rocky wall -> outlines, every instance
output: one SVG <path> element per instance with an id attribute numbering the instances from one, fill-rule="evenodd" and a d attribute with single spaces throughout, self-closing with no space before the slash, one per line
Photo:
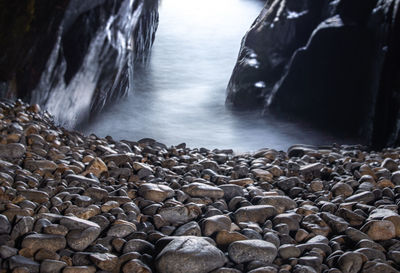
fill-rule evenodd
<path id="1" fill-rule="evenodd" d="M 342 1 L 314 1 L 310 0 L 294 1 L 275 0 L 267 2 L 262 12 L 244 38 L 237 62 L 228 86 L 227 102 L 238 108 L 252 108 L 256 106 L 264 109 L 266 114 L 272 114 L 313 123 L 326 129 L 345 131 L 355 136 L 364 136 L 375 147 L 394 144 L 397 139 L 398 102 L 399 44 L 399 1 L 392 0 Z"/>

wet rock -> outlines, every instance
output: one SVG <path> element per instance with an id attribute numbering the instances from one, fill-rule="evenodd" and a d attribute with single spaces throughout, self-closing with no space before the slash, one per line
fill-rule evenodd
<path id="1" fill-rule="evenodd" d="M 244 196 L 244 192 L 242 187 L 234 184 L 225 184 L 227 185 L 222 185 L 218 187 L 224 191 L 224 198 L 228 201 L 237 196 Z"/>
<path id="2" fill-rule="evenodd" d="M 363 232 L 359 230 L 349 227 L 350 228 L 346 229 L 345 233 L 351 241 L 358 242 L 364 239 L 370 240 L 369 236 Z"/>
<path id="3" fill-rule="evenodd" d="M 373 202 L 375 199 L 375 195 L 371 192 L 362 192 L 357 194 L 356 194 L 349 197 L 344 201 L 349 202 L 362 202 L 367 204 Z"/>
<path id="4" fill-rule="evenodd" d="M 247 272 L 251 273 L 277 273 L 278 271 L 278 269 L 272 266 L 265 266 L 261 267 L 254 269 L 250 271 Z"/>
<path id="5" fill-rule="evenodd" d="M 81 230 L 89 228 L 101 228 L 97 224 L 91 221 L 89 221 L 72 216 L 65 216 L 61 218 L 60 223 L 60 224 L 64 226 L 70 230 L 78 229 Z"/>
<path id="6" fill-rule="evenodd" d="M 326 236 L 331 232 L 331 230 L 327 223 L 323 220 L 317 215 L 313 214 L 312 214 L 305 216 L 302 222 L 302 226 L 307 230 L 314 233 L 314 234 Z"/>
<path id="7" fill-rule="evenodd" d="M 393 159 L 389 158 L 386 158 L 382 161 L 381 166 L 382 168 L 386 168 L 387 169 L 391 172 L 396 172 L 398 169 L 398 165 Z"/>
<path id="8" fill-rule="evenodd" d="M 96 272 L 96 268 L 93 266 L 68 266 L 64 268 L 62 272 L 65 273 L 94 273 Z"/>
<path id="9" fill-rule="evenodd" d="M 232 232 L 224 230 L 221 231 L 220 230 L 216 236 L 216 241 L 217 245 L 223 247 L 221 248 L 225 248 L 227 247 L 232 243 L 237 241 L 246 240 L 249 238 L 238 232 Z"/>
<path id="10" fill-rule="evenodd" d="M 294 269 L 293 270 L 294 273 L 317 273 L 317 269 L 316 271 L 313 267 L 302 265 L 295 265 Z"/>
<path id="11" fill-rule="evenodd" d="M 255 177 L 262 181 L 272 182 L 271 181 L 273 180 L 273 176 L 269 171 L 260 169 L 253 169 L 252 172 Z"/>
<path id="12" fill-rule="evenodd" d="M 155 262 L 155 266 L 158 272 L 163 273 L 182 273 L 187 272 L 202 273 L 206 273 L 223 266 L 226 262 L 226 258 L 222 252 L 202 238 L 192 237 L 182 237 L 173 240 L 165 247 L 157 257 Z"/>
<path id="13" fill-rule="evenodd" d="M 288 210 L 290 210 L 296 208 L 297 206 L 296 202 L 294 201 L 290 198 L 286 196 L 266 196 L 268 197 L 263 197 L 259 200 L 258 205 L 270 205 L 276 208 L 276 209 L 278 213 L 282 213 Z"/>
<path id="14" fill-rule="evenodd" d="M 322 214 L 321 212 L 321 217 L 331 228 L 333 230 L 338 233 L 342 233 L 343 232 L 347 229 L 349 225 L 345 220 L 330 213 L 324 212 Z"/>
<path id="15" fill-rule="evenodd" d="M 277 187 L 284 191 L 288 191 L 298 185 L 302 181 L 297 177 L 291 177 L 289 178 L 285 178 L 287 179 L 280 180 L 276 182 Z"/>
<path id="16" fill-rule="evenodd" d="M 217 187 L 211 186 L 203 183 L 199 183 L 195 182 L 197 183 L 192 183 L 189 185 L 183 187 L 182 190 L 189 195 L 193 197 L 208 197 L 218 199 L 223 197 L 224 195 L 224 191 Z"/>
<path id="17" fill-rule="evenodd" d="M 348 222 L 350 226 L 358 227 L 359 226 L 363 225 L 363 224 L 366 219 L 365 217 L 354 212 L 350 210 L 343 208 L 341 209 L 339 209 L 336 213 L 336 215 L 342 218 L 347 222 Z"/>
<path id="18" fill-rule="evenodd" d="M 383 218 L 383 220 L 389 221 L 393 223 L 395 227 L 396 237 L 400 237 L 400 216 L 398 215 L 391 215 L 393 216 L 388 216 Z"/>
<path id="19" fill-rule="evenodd" d="M 26 149 L 24 145 L 17 143 L 13 143 L 9 144 L 0 144 L 0 158 L 7 160 L 12 160 L 21 158 L 25 155 Z"/>
<path id="20" fill-rule="evenodd" d="M 46 192 L 35 190 L 23 190 L 18 192 L 27 199 L 31 201 L 36 202 L 40 204 L 44 203 L 49 201 L 49 196 Z"/>
<path id="21" fill-rule="evenodd" d="M 217 216 L 212 216 L 204 219 L 203 226 L 202 231 L 203 229 L 203 235 L 206 236 L 210 236 L 216 232 L 224 230 L 228 230 L 229 231 L 232 223 L 230 218 L 224 215 L 215 215 Z"/>
<path id="22" fill-rule="evenodd" d="M 108 196 L 108 192 L 105 190 L 101 188 L 100 188 L 91 187 L 87 189 L 84 194 L 92 198 L 97 201 L 101 201 L 107 198 Z"/>
<path id="23" fill-rule="evenodd" d="M 272 222 L 275 226 L 281 224 L 286 224 L 290 232 L 291 231 L 298 231 L 300 228 L 300 222 L 302 218 L 303 217 L 295 213 L 283 213 L 277 215 L 273 218 Z"/>
<path id="24" fill-rule="evenodd" d="M 29 170 L 32 171 L 38 170 L 51 171 L 51 172 L 56 170 L 57 168 L 57 164 L 49 160 L 29 160 L 25 161 L 24 167 Z"/>
<path id="25" fill-rule="evenodd" d="M 366 262 L 363 268 L 364 273 L 365 272 L 378 273 L 394 273 L 399 271 L 387 264 L 378 262 L 369 261 L 367 262 Z"/>
<path id="26" fill-rule="evenodd" d="M 90 173 L 94 174 L 96 177 L 100 177 L 102 173 L 103 173 L 108 171 L 108 167 L 106 165 L 101 159 L 102 158 L 94 158 L 89 164 L 86 168 L 86 170 L 81 174 L 84 176 L 85 176 Z"/>
<path id="27" fill-rule="evenodd" d="M 380 221 L 376 220 L 374 220 L 367 222 L 361 229 L 361 231 L 366 233 L 372 240 L 388 240 L 396 237 L 396 230 L 394 225 L 392 222 L 384 220 Z"/>
<path id="28" fill-rule="evenodd" d="M 368 260 L 377 260 L 386 261 L 386 257 L 383 251 L 382 251 L 375 249 L 364 248 L 360 248 L 353 252 L 358 253 L 360 253 L 364 255 L 365 255 L 366 258 L 368 258 Z"/>
<path id="29" fill-rule="evenodd" d="M 106 253 L 94 253 L 89 255 L 90 259 L 96 266 L 102 270 L 107 271 L 112 271 L 116 269 L 118 264 L 118 257 L 114 255 Z"/>
<path id="30" fill-rule="evenodd" d="M 300 167 L 300 172 L 307 180 L 307 178 L 311 180 L 312 178 L 321 176 L 320 175 L 320 172 L 321 170 L 324 166 L 320 163 L 312 163 L 314 164 L 309 164 Z"/>
<path id="31" fill-rule="evenodd" d="M 171 207 L 163 207 L 159 209 L 158 213 L 163 219 L 165 221 L 172 224 L 177 225 L 183 224 L 188 222 L 196 218 L 201 214 L 201 210 L 195 205 L 193 204 L 184 206 L 182 205 L 178 205 Z"/>
<path id="32" fill-rule="evenodd" d="M 184 224 L 175 230 L 174 235 L 177 236 L 201 236 L 201 231 L 200 227 L 197 222 L 193 221 Z"/>
<path id="33" fill-rule="evenodd" d="M 124 247 L 123 248 L 123 253 L 125 254 L 131 252 L 137 252 L 142 254 L 146 253 L 151 254 L 154 252 L 154 245 L 146 241 L 139 239 L 132 239 L 125 243 Z"/>
<path id="34" fill-rule="evenodd" d="M 18 251 L 18 249 L 10 247 L 5 245 L 1 245 L 0 248 L 0 258 L 5 259 L 9 258 L 13 256 L 17 255 Z"/>
<path id="35" fill-rule="evenodd" d="M 241 263 L 253 261 L 261 261 L 267 263 L 272 263 L 277 255 L 278 251 L 276 247 L 271 243 L 261 240 L 245 240 L 241 241 L 237 241 L 230 244 L 228 250 L 229 257 L 236 263 Z"/>
<path id="36" fill-rule="evenodd" d="M 40 264 L 32 260 L 19 255 L 18 255 L 11 257 L 9 260 L 9 266 L 11 270 L 16 269 L 14 268 L 24 267 L 28 269 L 30 271 L 28 272 L 38 273 L 40 269 Z"/>
<path id="37" fill-rule="evenodd" d="M 254 206 L 250 206 L 239 208 L 239 209 L 235 211 L 234 215 L 236 223 L 245 222 L 254 222 L 262 224 L 268 219 L 273 217 L 274 216 L 278 213 L 275 207 L 268 205 L 258 205 Z"/>
<path id="38" fill-rule="evenodd" d="M 25 237 L 22 242 L 21 246 L 24 248 L 28 248 L 33 253 L 40 249 L 44 249 L 55 252 L 66 247 L 66 241 L 64 236 L 59 235 L 37 234 L 33 234 Z"/>
<path id="39" fill-rule="evenodd" d="M 397 172 L 393 172 L 391 176 L 391 181 L 396 185 L 400 185 L 400 171 L 395 171 Z"/>
<path id="40" fill-rule="evenodd" d="M 121 220 L 118 220 L 120 221 L 114 223 L 111 228 L 107 231 L 107 236 L 121 238 L 123 238 L 136 231 L 136 227 L 135 224 Z"/>
<path id="41" fill-rule="evenodd" d="M 80 175 L 69 174 L 64 178 L 70 183 L 74 181 L 76 181 L 82 184 L 82 185 L 95 186 L 99 184 L 99 181 L 96 179 L 90 178 Z"/>
<path id="42" fill-rule="evenodd" d="M 123 273 L 129 273 L 133 272 L 144 273 L 150 273 L 152 272 L 150 268 L 141 261 L 137 259 L 133 259 L 124 264 L 124 265 L 122 269 Z"/>
<path id="43" fill-rule="evenodd" d="M 344 197 L 348 197 L 352 195 L 353 193 L 353 188 L 349 185 L 345 183 L 339 182 L 333 186 L 331 190 L 335 196 L 340 196 L 340 195 Z"/>
<path id="44" fill-rule="evenodd" d="M 215 270 L 210 273 L 240 273 L 242 272 L 236 269 L 232 268 L 221 267 L 221 268 Z"/>
<path id="45" fill-rule="evenodd" d="M 56 273 L 61 272 L 63 268 L 67 266 L 68 265 L 64 262 L 55 260 L 45 260 L 41 262 L 40 269 L 40 273 L 50 273 L 54 272 Z"/>
<path id="46" fill-rule="evenodd" d="M 9 221 L 5 215 L 0 214 L 0 234 L 9 234 L 11 231 L 11 227 L 12 227 Z"/>
<path id="47" fill-rule="evenodd" d="M 156 185 L 148 183 L 146 183 L 141 185 L 138 192 L 140 196 L 142 196 L 146 199 L 156 202 L 161 202 L 165 200 L 166 198 L 170 198 L 174 196 L 174 192 L 170 187 L 163 185 Z"/>
<path id="48" fill-rule="evenodd" d="M 55 260 L 59 260 L 60 258 L 60 257 L 56 252 L 43 248 L 39 250 L 34 254 L 34 259 L 39 262 L 40 262 L 46 259 Z"/>
<path id="49" fill-rule="evenodd" d="M 239 186 L 244 187 L 248 185 L 250 185 L 254 183 L 253 179 L 249 178 L 244 178 L 240 179 L 230 180 L 229 183 L 234 185 L 238 185 Z"/>
<path id="50" fill-rule="evenodd" d="M 118 208 L 120 205 L 117 201 L 112 200 L 105 202 L 101 207 L 101 211 L 104 212 L 108 212 L 113 209 L 116 208 Z"/>
<path id="51" fill-rule="evenodd" d="M 358 272 L 361 270 L 363 263 L 363 259 L 361 254 L 352 252 L 347 252 L 338 258 L 338 266 L 341 271 L 345 273 Z"/>
<path id="52" fill-rule="evenodd" d="M 11 238 L 15 240 L 16 239 L 24 235 L 33 230 L 34 222 L 35 221 L 33 217 L 28 216 L 24 216 L 20 218 L 20 219 L 13 228 L 11 234 Z"/>
<path id="53" fill-rule="evenodd" d="M 91 243 L 95 241 L 100 234 L 101 230 L 100 227 L 90 227 L 83 230 L 79 229 L 74 229 L 69 232 L 66 237 L 67 241 L 69 247 L 76 251 L 82 251 L 86 249 Z"/>
<path id="54" fill-rule="evenodd" d="M 296 258 L 300 256 L 301 254 L 301 253 L 300 249 L 295 246 L 296 245 L 285 244 L 281 246 L 280 246 L 278 250 L 279 255 L 282 259 L 286 260 L 292 258 Z"/>

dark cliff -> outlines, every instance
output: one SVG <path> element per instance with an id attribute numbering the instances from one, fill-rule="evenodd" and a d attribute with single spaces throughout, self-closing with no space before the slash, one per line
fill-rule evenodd
<path id="1" fill-rule="evenodd" d="M 72 126 L 92 113 L 100 111 L 107 103 L 126 94 L 133 84 L 132 77 L 134 64 L 145 60 L 150 50 L 158 23 L 158 0 L 96 0 L 92 1 L 66 0 L 32 0 L 16 1 L 0 0 L 0 80 L 1 84 L 0 89 L 3 97 L 18 98 L 40 104 L 51 111 L 61 123 Z"/>
<path id="2" fill-rule="evenodd" d="M 319 1 L 305 0 L 297 1 L 269 0 L 249 31 L 243 39 L 239 57 L 228 86 L 227 102 L 238 108 L 252 108 L 256 106 L 265 109 L 265 113 L 307 121 L 331 130 L 343 130 L 353 135 L 364 136 L 374 146 L 394 145 L 398 138 L 398 123 L 400 87 L 399 34 L 400 17 L 398 0 L 347 0 L 335 1 L 329 0 Z"/>

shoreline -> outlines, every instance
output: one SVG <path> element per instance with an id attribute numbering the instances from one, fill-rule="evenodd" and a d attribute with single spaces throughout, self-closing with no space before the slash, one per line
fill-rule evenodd
<path id="1" fill-rule="evenodd" d="M 265 148 L 253 153 L 234 154 L 232 150 L 208 150 L 204 148 L 187 148 L 185 144 L 168 147 L 151 139 L 114 141 L 111 137 L 101 138 L 57 127 L 49 114 L 41 112 L 37 105 L 30 106 L 20 101 L 14 103 L 2 101 L 0 105 L 0 123 L 2 134 L 0 144 L 0 272 L 157 272 L 162 273 L 197 272 L 201 273 L 280 272 L 400 272 L 400 148 L 387 148 L 380 151 L 368 151 L 361 145 L 334 145 L 330 147 L 293 146 L 286 152 Z"/>

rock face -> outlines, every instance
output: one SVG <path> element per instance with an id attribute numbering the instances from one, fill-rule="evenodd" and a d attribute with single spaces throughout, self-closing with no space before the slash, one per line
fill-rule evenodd
<path id="1" fill-rule="evenodd" d="M 0 95 L 9 98 L 21 98 L 40 104 L 52 112 L 61 123 L 71 126 L 85 118 L 90 113 L 100 111 L 107 103 L 126 94 L 133 83 L 129 77 L 133 72 L 132 67 L 134 62 L 140 62 L 145 59 L 151 47 L 158 22 L 158 0 L 102 0 L 84 1 L 74 0 L 52 1 L 14 1 L 0 0 L 0 49 L 3 56 L 0 61 Z"/>
<path id="2" fill-rule="evenodd" d="M 400 108 L 398 102 L 394 99 L 400 91 L 399 75 L 400 71 L 400 39 L 398 34 L 400 29 L 399 0 L 389 0 L 379 1 L 375 0 L 361 1 L 343 0 L 335 1 L 331 0 L 315 1 L 307 0 L 295 1 L 269 0 L 243 40 L 238 59 L 228 86 L 227 102 L 238 108 L 253 108 L 257 106 L 267 109 L 266 113 L 271 113 L 286 117 L 290 116 L 320 125 L 327 125 L 335 129 L 345 129 L 355 135 L 363 132 L 375 146 L 380 146 L 397 141 L 397 114 Z"/>

